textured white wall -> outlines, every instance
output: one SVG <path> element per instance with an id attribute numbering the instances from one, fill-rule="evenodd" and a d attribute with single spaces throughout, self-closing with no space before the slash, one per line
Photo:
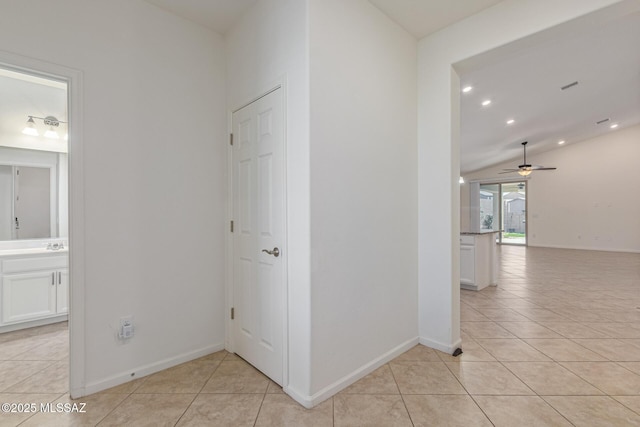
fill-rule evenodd
<path id="1" fill-rule="evenodd" d="M 311 152 L 312 335 L 312 392 L 319 400 L 334 388 L 344 387 L 359 370 L 417 338 L 417 202 L 416 123 L 417 43 L 414 38 L 365 0 L 313 0 L 310 4 Z"/>
<path id="2" fill-rule="evenodd" d="M 533 164 L 558 167 L 557 171 L 543 172 L 534 172 L 528 182 L 528 245 L 533 246 L 636 252 L 640 252 L 640 198 L 636 194 L 640 186 L 640 176 L 634 173 L 637 161 L 640 157 L 640 126 L 635 126 L 539 154 L 532 153 L 527 156 Z M 508 162 L 467 175 L 466 180 L 483 180 L 499 177 L 498 172 L 503 168 L 512 167 L 515 162 Z M 461 212 L 469 212 L 469 192 L 465 189 L 461 194 Z M 469 222 L 468 215 L 461 215 L 465 225 Z"/>
<path id="3" fill-rule="evenodd" d="M 114 0 L 107 2 L 60 0 L 54 6 L 43 0 L 3 2 L 0 18 L 0 50 L 80 70 L 83 76 L 83 119 L 84 215 L 84 305 L 71 308 L 86 313 L 85 358 L 86 388 L 91 391 L 131 379 L 130 373 L 153 370 L 179 359 L 224 346 L 224 303 L 225 139 L 226 128 L 223 51 L 222 37 L 138 0 Z M 135 315 L 136 336 L 125 346 L 118 342 L 115 335 L 120 316 Z"/>

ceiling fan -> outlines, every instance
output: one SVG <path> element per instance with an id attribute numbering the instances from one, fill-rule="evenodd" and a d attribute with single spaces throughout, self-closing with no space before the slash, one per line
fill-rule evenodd
<path id="1" fill-rule="evenodd" d="M 519 165 L 517 169 L 505 169 L 501 172 L 499 174 L 511 173 L 516 172 L 522 176 L 527 176 L 531 174 L 533 170 L 555 170 L 558 168 L 552 167 L 546 167 L 535 165 L 527 164 L 526 157 L 526 146 L 528 142 L 526 141 L 522 143 L 524 151 L 524 157 L 523 164 Z"/>

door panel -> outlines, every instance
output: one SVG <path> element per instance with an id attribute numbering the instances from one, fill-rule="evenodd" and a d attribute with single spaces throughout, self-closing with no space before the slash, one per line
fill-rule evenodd
<path id="1" fill-rule="evenodd" d="M 282 91 L 278 89 L 233 114 L 233 133 L 238 137 L 232 151 L 233 183 L 233 218 L 238 221 L 237 231 L 233 233 L 234 297 L 235 319 L 232 326 L 234 351 L 277 383 L 282 384 L 283 365 L 285 272 L 283 259 L 285 255 L 284 154 Z M 263 252 L 278 247 L 280 252 L 279 257 Z"/>

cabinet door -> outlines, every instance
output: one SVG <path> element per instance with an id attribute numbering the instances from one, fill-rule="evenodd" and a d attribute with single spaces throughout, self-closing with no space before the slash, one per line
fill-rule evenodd
<path id="1" fill-rule="evenodd" d="M 56 314 L 56 273 L 53 271 L 42 271 L 29 273 L 4 275 L 2 279 L 2 323 L 8 323 L 29 320 L 51 316 Z"/>
<path id="2" fill-rule="evenodd" d="M 68 313 L 69 289 L 69 274 L 68 269 L 61 269 L 56 273 L 57 283 L 57 302 L 56 306 L 58 314 L 63 314 Z"/>
<path id="3" fill-rule="evenodd" d="M 461 284 L 471 285 L 475 284 L 475 250 L 474 246 L 468 245 L 460 245 L 460 280 Z"/>

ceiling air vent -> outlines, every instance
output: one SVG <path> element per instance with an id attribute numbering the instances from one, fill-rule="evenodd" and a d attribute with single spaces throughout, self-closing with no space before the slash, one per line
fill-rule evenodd
<path id="1" fill-rule="evenodd" d="M 578 85 L 578 81 L 576 81 L 561 87 L 561 90 L 565 90 L 577 85 Z"/>
<path id="2" fill-rule="evenodd" d="M 597 125 L 599 125 L 607 122 L 611 119 L 607 118 L 596 122 Z"/>

